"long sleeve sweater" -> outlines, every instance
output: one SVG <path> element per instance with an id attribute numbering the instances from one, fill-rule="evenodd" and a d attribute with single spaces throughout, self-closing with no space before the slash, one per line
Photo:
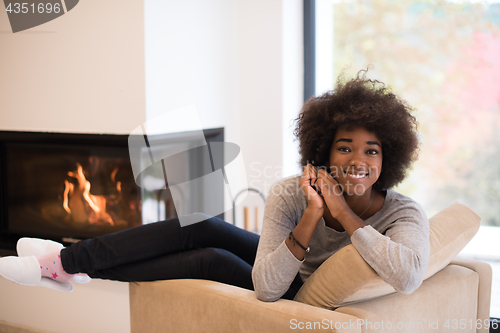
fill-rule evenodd
<path id="1" fill-rule="evenodd" d="M 346 232 L 340 232 L 326 226 L 323 217 L 318 223 L 309 245 L 310 251 L 303 260 L 298 260 L 290 251 L 284 241 L 301 219 L 307 206 L 307 200 L 298 185 L 300 179 L 299 175 L 280 180 L 271 187 L 266 203 L 262 231 L 252 275 L 254 288 L 259 299 L 265 301 L 274 301 L 280 298 L 288 289 L 298 272 L 304 282 L 323 262 L 340 249 L 352 243 L 363 258 L 377 273 L 383 280 L 400 292 L 410 293 L 419 287 L 422 282 L 429 260 L 429 226 L 427 217 L 421 206 L 411 199 L 393 190 L 387 190 L 383 207 L 376 213 L 365 221 L 367 226 L 357 229 L 350 238 Z"/>

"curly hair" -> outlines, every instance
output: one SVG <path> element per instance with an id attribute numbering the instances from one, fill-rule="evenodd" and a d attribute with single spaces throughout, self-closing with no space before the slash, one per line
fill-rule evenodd
<path id="1" fill-rule="evenodd" d="M 358 73 L 357 77 L 346 82 L 342 76 L 337 79 L 337 88 L 318 97 L 312 97 L 304 105 L 299 115 L 295 120 L 296 126 L 294 133 L 298 140 L 301 158 L 300 163 L 302 167 L 309 163 L 316 166 L 329 166 L 330 150 L 337 130 L 341 128 L 351 130 L 362 127 L 375 134 L 381 142 L 383 155 L 382 171 L 374 187 L 380 190 L 384 190 L 395 186 L 404 180 L 411 165 L 417 158 L 419 144 L 417 134 L 417 119 L 410 113 L 414 110 L 404 101 L 389 91 L 381 81 L 366 79 L 366 69 Z"/>

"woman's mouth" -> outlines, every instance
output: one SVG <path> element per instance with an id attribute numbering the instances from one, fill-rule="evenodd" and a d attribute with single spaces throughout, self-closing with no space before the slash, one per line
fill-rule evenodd
<path id="1" fill-rule="evenodd" d="M 350 172 L 344 171 L 344 174 L 346 178 L 358 181 L 363 180 L 369 176 L 369 174 L 364 172 Z"/>

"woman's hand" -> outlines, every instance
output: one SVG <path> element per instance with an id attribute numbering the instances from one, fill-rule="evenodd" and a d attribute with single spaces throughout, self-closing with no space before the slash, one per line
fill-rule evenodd
<path id="1" fill-rule="evenodd" d="M 318 190 L 319 188 L 316 183 L 318 178 L 317 173 L 317 168 L 309 164 L 305 168 L 302 176 L 299 182 L 299 186 L 305 195 L 308 204 L 308 208 L 315 211 L 322 216 L 324 211 L 324 202 L 321 196 L 316 191 L 312 186 L 314 185 Z"/>
<path id="2" fill-rule="evenodd" d="M 305 195 L 308 205 L 304 212 L 301 219 L 293 231 L 293 237 L 295 241 L 289 237 L 285 239 L 285 243 L 292 254 L 299 260 L 303 260 L 306 252 L 302 247 L 297 245 L 296 242 L 307 248 L 314 232 L 323 215 L 325 206 L 323 199 L 311 185 L 315 185 L 318 188 L 316 183 L 318 178 L 317 175 L 317 168 L 309 164 L 305 168 L 302 176 L 299 182 L 299 186 Z"/>
<path id="3" fill-rule="evenodd" d="M 343 195 L 343 190 L 341 185 L 324 169 L 320 169 L 318 172 L 318 177 L 316 183 L 317 188 L 321 190 L 324 201 L 332 216 L 337 219 L 340 214 L 350 209 Z"/>

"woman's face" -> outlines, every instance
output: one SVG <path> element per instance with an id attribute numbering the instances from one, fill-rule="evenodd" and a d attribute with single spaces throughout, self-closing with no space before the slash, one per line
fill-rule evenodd
<path id="1" fill-rule="evenodd" d="M 343 188 L 348 195 L 360 195 L 369 190 L 379 177 L 382 169 L 382 145 L 380 141 L 374 133 L 368 131 L 364 128 L 357 128 L 352 130 L 338 129 L 334 139 L 330 153 L 330 168 L 331 176 L 335 178 Z"/>

